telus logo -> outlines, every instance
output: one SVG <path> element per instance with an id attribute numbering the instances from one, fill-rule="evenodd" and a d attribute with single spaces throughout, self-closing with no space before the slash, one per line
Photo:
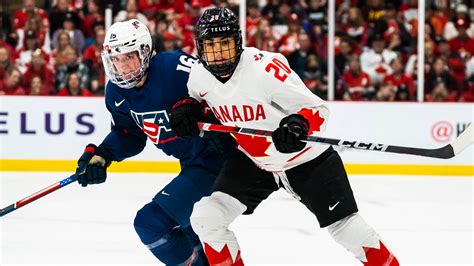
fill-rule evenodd
<path id="1" fill-rule="evenodd" d="M 42 121 L 42 126 L 38 126 L 37 122 L 35 123 L 36 127 L 32 126 L 31 124 L 32 118 L 28 119 L 28 114 L 25 112 L 19 112 L 19 118 L 20 123 L 19 133 L 22 135 L 34 135 L 41 131 L 51 135 L 58 135 L 64 133 L 66 129 L 65 121 L 66 121 L 66 113 L 53 113 L 45 112 Z M 75 133 L 79 135 L 89 135 L 95 132 L 95 127 L 91 120 L 95 116 L 91 113 L 78 113 L 75 118 Z M 4 135 L 9 134 L 8 122 L 9 112 L 0 112 L 0 135 Z M 19 119 L 17 117 L 11 119 Z"/>

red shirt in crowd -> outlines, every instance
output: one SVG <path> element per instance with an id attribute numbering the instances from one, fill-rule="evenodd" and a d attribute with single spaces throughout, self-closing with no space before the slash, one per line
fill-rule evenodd
<path id="1" fill-rule="evenodd" d="M 413 79 L 409 76 L 405 74 L 396 75 L 392 74 L 387 76 L 386 76 L 383 83 L 387 83 L 398 87 L 402 85 L 405 85 L 408 91 L 408 93 L 410 97 L 414 97 L 416 91 Z"/>
<path id="2" fill-rule="evenodd" d="M 457 53 L 462 56 L 466 52 L 470 54 L 467 56 L 473 56 L 474 54 L 474 39 L 467 37 L 462 39 L 459 37 L 457 37 L 452 39 L 447 43 L 449 43 L 450 51 L 453 53 Z"/>
<path id="3" fill-rule="evenodd" d="M 371 85 L 370 77 L 367 73 L 363 72 L 362 71 L 357 74 L 350 71 L 346 71 L 343 75 L 343 79 L 353 100 L 360 100 L 361 98 L 366 92 Z"/>
<path id="4" fill-rule="evenodd" d="M 138 11 L 147 15 L 148 16 L 156 14 L 157 12 L 172 9 L 177 13 L 179 14 L 184 13 L 185 9 L 185 1 L 183 0 L 163 0 L 157 1 L 143 0 L 139 0 L 137 6 Z"/>
<path id="5" fill-rule="evenodd" d="M 60 89 L 59 92 L 55 95 L 60 96 L 92 96 L 92 94 L 89 90 L 85 89 L 84 88 L 80 89 L 80 94 L 76 95 L 71 95 L 67 87 Z"/>
<path id="6" fill-rule="evenodd" d="M 34 76 L 40 76 L 43 82 L 43 85 L 45 89 L 44 94 L 47 95 L 51 94 L 52 91 L 54 87 L 54 73 L 45 65 L 41 66 L 40 70 L 35 70 L 30 63 L 27 66 L 26 72 L 23 74 L 22 81 L 23 86 L 27 89 L 28 94 L 29 94 L 31 81 Z"/>
<path id="7" fill-rule="evenodd" d="M 25 8 L 24 8 L 17 11 L 16 12 L 14 16 L 14 28 L 15 30 L 24 27 L 29 18 L 29 15 Z M 34 13 L 40 17 L 42 23 L 44 28 L 47 29 L 49 28 L 49 23 L 48 16 L 47 12 L 42 9 L 38 8 L 34 8 Z"/>
<path id="8" fill-rule="evenodd" d="M 1 80 L 0 83 L 0 95 L 26 95 L 26 92 L 24 88 L 18 85 L 14 87 L 9 87 L 5 84 L 4 80 Z"/>

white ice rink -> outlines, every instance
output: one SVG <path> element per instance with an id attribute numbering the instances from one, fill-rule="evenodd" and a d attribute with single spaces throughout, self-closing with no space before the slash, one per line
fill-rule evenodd
<path id="1" fill-rule="evenodd" d="M 156 260 L 141 243 L 133 228 L 132 224 L 136 211 L 149 201 L 172 176 L 151 174 L 118 174 L 112 173 L 105 184 L 82 188 L 75 182 L 1 218 L 0 265 L 23 264 L 103 264 L 118 265 L 156 264 Z M 402 265 L 473 265 L 473 177 L 391 176 L 367 176 L 353 175 L 350 179 L 362 215 L 381 235 L 390 249 L 394 251 Z M 280 190 L 258 208 L 254 215 L 241 217 L 231 226 L 240 240 L 243 258 L 247 265 L 361 265 L 347 252 L 333 241 L 325 229 L 320 229 L 315 218 L 302 205 Z M 70 175 L 66 173 L 20 173 L 2 172 L 1 177 L 1 196 L 0 207 L 4 207 Z"/>

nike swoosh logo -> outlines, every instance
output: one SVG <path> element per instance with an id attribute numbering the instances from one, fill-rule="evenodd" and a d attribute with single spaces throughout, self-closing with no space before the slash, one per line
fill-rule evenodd
<path id="1" fill-rule="evenodd" d="M 167 193 L 163 190 L 162 192 L 161 190 L 161 194 L 168 196 L 169 196 L 171 195 Z"/>
<path id="2" fill-rule="evenodd" d="M 199 95 L 201 98 L 208 94 L 208 92 L 200 92 Z"/>
<path id="3" fill-rule="evenodd" d="M 329 211 L 333 211 L 340 202 L 339 200 L 338 202 L 331 206 L 330 204 L 329 208 Z"/>
<path id="4" fill-rule="evenodd" d="M 126 100 L 124 98 L 122 101 L 118 102 L 115 101 L 115 106 L 118 107 Z"/>

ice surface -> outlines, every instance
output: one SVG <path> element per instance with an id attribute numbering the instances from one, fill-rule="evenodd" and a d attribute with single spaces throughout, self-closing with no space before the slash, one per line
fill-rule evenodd
<path id="1" fill-rule="evenodd" d="M 156 258 L 141 244 L 132 224 L 136 211 L 149 201 L 174 175 L 138 174 L 120 174 L 112 173 L 105 184 L 83 188 L 76 184 L 72 184 L 44 197 L 1 218 L 0 265 L 20 264 L 115 264 L 130 265 L 157 264 Z M 473 265 L 473 179 L 468 177 L 390 176 L 369 176 L 355 175 L 350 178 L 360 211 L 365 220 L 376 229 L 403 265 Z M 247 265 L 361 265 L 346 251 L 333 241 L 325 229 L 320 229 L 314 216 L 301 204 L 280 190 L 259 206 L 253 215 L 239 217 L 232 226 L 241 244 L 243 258 Z M 0 206 L 4 207 L 24 197 L 68 176 L 68 173 L 20 173 L 4 172 L 0 174 L 1 186 Z"/>

